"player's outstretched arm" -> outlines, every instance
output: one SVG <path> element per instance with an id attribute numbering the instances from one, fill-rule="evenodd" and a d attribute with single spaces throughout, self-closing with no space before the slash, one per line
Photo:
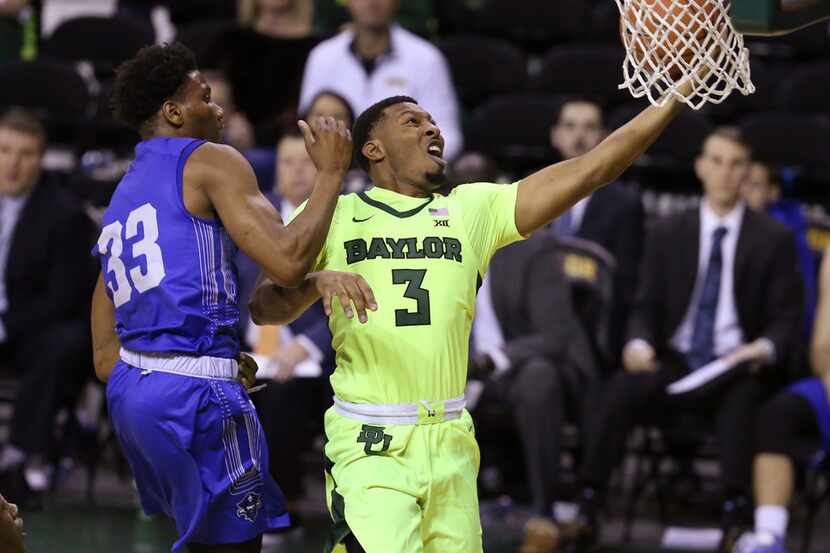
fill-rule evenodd
<path id="1" fill-rule="evenodd" d="M 351 163 L 352 147 L 350 132 L 331 118 L 316 121 L 313 130 L 302 121 L 300 126 L 306 137 L 307 146 L 318 169 L 315 187 L 304 211 L 294 219 L 290 225 L 284 225 L 277 211 L 259 189 L 255 175 L 249 163 L 239 152 L 228 146 L 207 143 L 198 148 L 190 157 L 185 167 L 184 178 L 187 183 L 204 191 L 206 198 L 236 244 L 260 266 L 268 277 L 281 285 L 291 287 L 300 285 L 315 261 L 327 235 L 344 176 Z"/>
<path id="2" fill-rule="evenodd" d="M 94 364 L 96 376 L 103 382 L 107 381 L 113 368 L 120 358 L 120 341 L 115 331 L 116 322 L 115 318 L 114 305 L 106 293 L 103 273 L 101 273 L 98 280 L 93 294 L 91 312 L 91 324 Z"/>
<path id="3" fill-rule="evenodd" d="M 299 287 L 289 289 L 277 285 L 266 279 L 259 283 L 251 297 L 249 308 L 252 319 L 255 324 L 288 324 L 297 318 L 318 299 L 322 298 L 326 315 L 330 316 L 332 312 L 332 305 L 335 299 L 340 303 L 347 318 L 351 320 L 356 312 L 361 323 L 367 322 L 366 309 L 377 311 L 377 304 L 371 288 L 361 275 L 353 273 L 330 271 L 321 271 L 314 273 L 310 273 Z"/>
<path id="4" fill-rule="evenodd" d="M 546 225 L 581 199 L 589 195 L 599 188 L 614 181 L 637 159 L 648 149 L 682 108 L 682 104 L 673 98 L 661 108 L 651 106 L 609 136 L 595 148 L 583 156 L 552 165 L 522 180 L 519 185 L 516 212 L 516 226 L 520 233 L 527 235 Z"/>

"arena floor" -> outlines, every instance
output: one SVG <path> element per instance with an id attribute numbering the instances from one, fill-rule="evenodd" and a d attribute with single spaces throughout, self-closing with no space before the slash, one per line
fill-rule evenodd
<path id="1" fill-rule="evenodd" d="M 170 521 L 163 519 L 148 519 L 140 514 L 132 487 L 110 471 L 104 471 L 98 478 L 95 489 L 96 501 L 91 505 L 84 497 L 84 475 L 78 470 L 67 477 L 58 494 L 47 501 L 43 511 L 25 513 L 28 553 L 166 553 L 175 539 L 175 530 Z M 313 491 L 300 507 L 307 528 L 282 538 L 280 542 L 263 549 L 263 553 L 321 553 L 326 519 L 321 489 Z M 507 516 L 492 504 L 484 503 L 482 509 L 485 532 L 485 550 L 489 553 L 514 553 L 518 550 L 519 530 L 525 520 L 521 510 L 511 510 Z M 645 508 L 642 519 L 635 524 L 633 541 L 641 545 L 625 547 L 609 545 L 620 542 L 621 525 L 613 520 L 604 527 L 603 542 L 607 544 L 597 553 L 684 553 L 678 549 L 668 550 L 658 547 L 662 530 Z M 810 553 L 830 553 L 830 506 L 826 505 L 816 522 L 816 533 Z M 799 553 L 798 540 L 790 545 L 792 553 Z"/>

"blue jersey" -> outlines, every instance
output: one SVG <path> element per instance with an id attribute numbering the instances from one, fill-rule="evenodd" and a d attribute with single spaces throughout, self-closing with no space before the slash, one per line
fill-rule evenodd
<path id="1" fill-rule="evenodd" d="M 236 247 L 219 220 L 203 220 L 189 213 L 183 202 L 182 177 L 187 158 L 205 141 L 187 138 L 155 138 L 139 143 L 136 148 L 136 158 L 119 184 L 103 219 L 103 228 L 94 253 L 100 256 L 107 290 L 115 306 L 116 331 L 124 348 L 138 352 L 171 352 L 229 358 L 235 358 L 239 354 L 237 288 L 237 272 L 233 263 Z"/>

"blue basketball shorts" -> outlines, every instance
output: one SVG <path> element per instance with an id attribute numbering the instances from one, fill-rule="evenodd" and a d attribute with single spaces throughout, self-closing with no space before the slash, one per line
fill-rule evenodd
<path id="1" fill-rule="evenodd" d="M 143 509 L 148 515 L 165 514 L 175 520 L 179 538 L 171 549 L 175 553 L 189 543 L 210 544 L 239 543 L 251 540 L 266 531 L 289 526 L 284 496 L 268 472 L 268 454 L 265 437 L 254 408 L 243 386 L 236 381 L 197 377 L 154 371 L 144 371 L 119 360 L 108 382 L 107 395 L 112 423 L 134 475 Z"/>

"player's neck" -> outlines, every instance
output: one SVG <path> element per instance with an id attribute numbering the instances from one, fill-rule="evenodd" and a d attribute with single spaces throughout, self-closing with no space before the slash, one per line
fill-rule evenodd
<path id="1" fill-rule="evenodd" d="M 425 198 L 431 196 L 430 192 L 426 190 L 421 186 L 404 180 L 400 178 L 389 169 L 383 166 L 376 166 L 371 170 L 370 179 L 375 186 L 403 195 L 418 198 Z"/>
<path id="2" fill-rule="evenodd" d="M 144 141 L 156 138 L 200 138 L 191 135 L 188 131 L 171 127 L 167 127 L 163 128 L 156 128 L 148 129 L 145 131 L 140 132 L 140 136 L 143 142 Z"/>
<path id="3" fill-rule="evenodd" d="M 390 29 L 388 26 L 384 27 L 368 27 L 356 26 L 354 43 L 357 54 L 364 59 L 374 59 L 382 55 L 389 50 L 390 43 Z"/>

